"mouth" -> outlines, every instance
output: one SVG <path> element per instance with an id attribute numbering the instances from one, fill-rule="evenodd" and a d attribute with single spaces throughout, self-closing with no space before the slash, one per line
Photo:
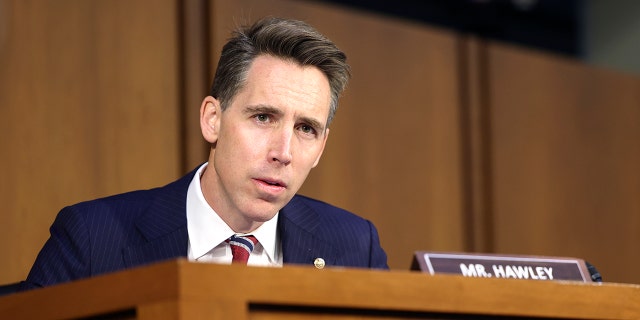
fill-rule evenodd
<path id="1" fill-rule="evenodd" d="M 288 187 L 287 186 L 283 181 L 275 179 L 261 178 L 259 178 L 255 180 L 259 182 L 261 182 L 260 183 L 269 187 L 284 188 Z"/>

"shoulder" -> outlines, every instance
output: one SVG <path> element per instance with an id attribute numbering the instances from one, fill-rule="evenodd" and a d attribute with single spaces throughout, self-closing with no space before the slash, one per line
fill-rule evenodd
<path id="1" fill-rule="evenodd" d="M 340 234 L 359 235 L 364 236 L 369 234 L 376 229 L 370 221 L 351 212 L 346 210 L 319 200 L 297 194 L 282 211 L 285 217 L 294 223 L 308 230 L 313 230 L 313 233 L 320 234 L 329 234 L 333 236 Z"/>
<path id="2" fill-rule="evenodd" d="M 67 207 L 62 210 L 62 212 L 85 213 L 94 213 L 97 215 L 103 215 L 112 212 L 125 212 L 141 210 L 148 206 L 149 201 L 153 198 L 152 192 L 148 190 L 142 191 L 135 191 L 81 202 Z"/>
<path id="3" fill-rule="evenodd" d="M 96 222 L 108 220 L 125 220 L 132 219 L 143 214 L 149 210 L 158 210 L 167 205 L 184 205 L 189 184 L 193 176 L 194 171 L 179 179 L 164 186 L 145 190 L 136 190 L 77 203 L 63 208 L 59 215 L 60 220 L 66 217 L 73 217 Z"/>
<path id="4" fill-rule="evenodd" d="M 388 268 L 386 261 L 386 254 L 381 246 L 377 230 L 373 223 L 366 219 L 346 210 L 324 202 L 297 194 L 281 212 L 281 219 L 287 220 L 280 223 L 285 226 L 283 234 L 283 243 L 288 240 L 306 243 L 314 243 L 308 247 L 315 249 L 329 247 L 333 249 L 332 254 L 318 251 L 319 256 L 329 256 L 334 255 L 336 260 L 331 263 L 336 265 L 345 266 L 380 268 L 384 269 Z"/>
<path id="5" fill-rule="evenodd" d="M 351 212 L 344 209 L 316 199 L 301 195 L 296 195 L 287 206 L 290 207 L 296 207 L 300 208 L 305 207 L 316 213 L 322 218 L 331 220 L 332 219 L 338 219 L 341 221 L 346 221 L 361 222 L 365 222 L 365 219 Z"/>
<path id="6" fill-rule="evenodd" d="M 131 191 L 99 198 L 81 202 L 67 207 L 73 210 L 82 211 L 105 210 L 116 210 L 122 208 L 129 208 L 144 207 L 157 196 L 160 188 L 153 189 Z"/>

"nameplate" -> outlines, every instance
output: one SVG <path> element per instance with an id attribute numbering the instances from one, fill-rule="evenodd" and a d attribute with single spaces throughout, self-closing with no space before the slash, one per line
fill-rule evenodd
<path id="1" fill-rule="evenodd" d="M 466 277 L 487 278 L 503 278 L 537 280 L 562 280 L 592 282 L 584 260 L 571 258 L 526 256 L 514 255 L 509 256 L 488 254 L 444 253 L 416 252 L 411 270 L 418 270 L 432 274 L 458 274 Z"/>

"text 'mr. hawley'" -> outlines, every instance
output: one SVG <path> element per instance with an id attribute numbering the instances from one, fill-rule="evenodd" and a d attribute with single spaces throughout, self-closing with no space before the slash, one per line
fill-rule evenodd
<path id="1" fill-rule="evenodd" d="M 547 267 L 519 266 L 511 265 L 492 265 L 491 267 L 492 271 L 488 271 L 483 264 L 464 264 L 460 263 L 460 270 L 463 276 L 470 277 L 480 277 L 489 278 L 493 277 L 498 278 L 528 279 L 537 280 L 553 280 L 553 267 Z"/>

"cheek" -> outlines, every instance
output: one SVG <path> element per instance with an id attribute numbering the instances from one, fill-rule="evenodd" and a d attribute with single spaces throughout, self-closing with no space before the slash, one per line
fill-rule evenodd
<path id="1" fill-rule="evenodd" d="M 267 135 L 262 132 L 258 132 L 250 130 L 241 130 L 230 131 L 227 137 L 226 145 L 225 145 L 227 153 L 233 160 L 240 161 L 247 161 L 254 160 L 260 156 L 268 142 Z"/>
<path id="2" fill-rule="evenodd" d="M 317 161 L 321 154 L 323 149 L 322 144 L 316 143 L 302 143 L 294 147 L 294 158 L 298 160 L 299 163 L 304 164 L 304 168 L 308 170 L 314 167 L 317 163 Z"/>

